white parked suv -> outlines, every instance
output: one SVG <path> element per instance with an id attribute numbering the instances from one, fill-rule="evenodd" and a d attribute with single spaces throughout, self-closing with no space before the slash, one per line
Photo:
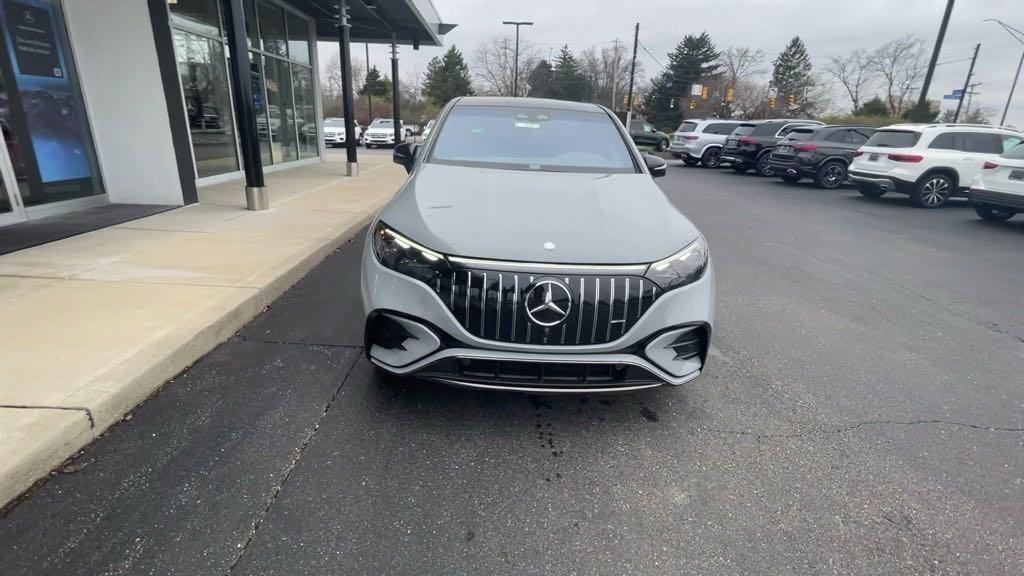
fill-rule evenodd
<path id="1" fill-rule="evenodd" d="M 722 149 L 725 139 L 742 122 L 738 120 L 705 119 L 684 120 L 677 130 L 673 135 L 669 150 L 674 156 L 683 160 L 685 164 L 693 166 L 699 163 L 708 168 L 717 168 L 721 163 Z"/>
<path id="2" fill-rule="evenodd" d="M 986 161 L 994 161 L 1002 154 L 1024 141 L 1024 133 L 1011 128 L 963 124 L 899 124 L 879 129 L 859 150 L 848 170 L 848 178 L 864 196 L 877 197 L 891 191 L 909 195 L 915 205 L 926 208 L 936 208 L 943 205 L 951 196 L 964 196 L 974 178 L 981 173 Z"/>
<path id="3" fill-rule="evenodd" d="M 394 123 L 393 119 L 387 118 L 376 118 L 363 133 L 363 142 L 367 149 L 377 146 L 392 146 L 396 145 L 394 134 Z M 404 122 L 400 122 L 400 128 L 399 135 L 401 139 L 401 143 L 405 141 L 408 135 Z"/>
<path id="4" fill-rule="evenodd" d="M 1019 144 L 999 157 L 985 162 L 979 175 L 974 178 L 968 196 L 980 218 L 990 221 L 1005 221 L 1020 212 L 1024 212 L 1024 144 Z"/>

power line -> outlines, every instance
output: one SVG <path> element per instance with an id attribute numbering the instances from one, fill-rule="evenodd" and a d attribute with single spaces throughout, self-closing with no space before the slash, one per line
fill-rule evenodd
<path id="1" fill-rule="evenodd" d="M 663 69 L 666 68 L 647 48 L 643 43 L 638 41 L 639 45 L 643 50 L 654 62 L 658 64 L 659 67 Z"/>

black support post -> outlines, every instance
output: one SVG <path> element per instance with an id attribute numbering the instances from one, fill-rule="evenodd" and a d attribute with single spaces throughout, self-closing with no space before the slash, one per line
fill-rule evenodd
<path id="1" fill-rule="evenodd" d="M 227 29 L 231 83 L 235 118 L 239 135 L 241 156 L 245 178 L 246 205 L 249 210 L 265 210 L 269 208 L 269 199 L 265 186 L 256 122 L 256 118 L 250 76 L 250 63 L 242 0 L 222 0 Z"/>
<path id="2" fill-rule="evenodd" d="M 393 98 L 393 114 L 394 140 L 396 146 L 403 141 L 403 130 L 401 126 L 400 113 L 400 92 L 398 76 L 399 72 L 397 46 L 393 35 L 391 47 L 392 52 L 391 57 Z"/>
<path id="3" fill-rule="evenodd" d="M 355 122 L 354 98 L 352 85 L 351 64 L 350 27 L 348 21 L 348 7 L 346 2 L 342 1 L 339 6 L 339 23 L 338 27 L 339 39 L 340 60 L 342 69 L 342 85 L 343 93 L 342 97 L 346 139 L 345 143 L 347 159 L 346 172 L 347 176 L 358 176 L 357 144 Z"/>

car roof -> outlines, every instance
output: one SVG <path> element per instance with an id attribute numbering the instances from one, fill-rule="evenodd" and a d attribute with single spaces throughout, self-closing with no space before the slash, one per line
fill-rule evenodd
<path id="1" fill-rule="evenodd" d="M 596 104 L 549 99 L 524 97 L 520 98 L 489 96 L 469 96 L 459 98 L 454 106 L 495 106 L 527 108 L 540 108 L 595 112 L 603 112 L 604 108 Z"/>
<path id="2" fill-rule="evenodd" d="M 1010 127 L 989 125 L 985 124 L 969 124 L 929 123 L 904 123 L 886 126 L 879 129 L 882 130 L 908 130 L 921 132 L 925 130 L 966 131 L 973 131 L 984 130 L 1022 133 L 1021 130 Z"/>
<path id="3" fill-rule="evenodd" d="M 688 119 L 690 118 L 682 120 L 682 122 L 692 122 L 696 123 L 703 122 L 721 122 L 738 123 L 742 123 L 746 121 L 738 119 L 720 118 L 700 118 Z"/>

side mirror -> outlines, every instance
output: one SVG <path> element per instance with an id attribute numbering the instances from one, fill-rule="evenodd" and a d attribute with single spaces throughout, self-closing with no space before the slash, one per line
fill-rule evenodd
<path id="1" fill-rule="evenodd" d="M 647 167 L 653 179 L 656 178 L 665 176 L 667 172 L 667 163 L 663 158 L 653 155 L 645 154 L 644 157 Z"/>
<path id="2" fill-rule="evenodd" d="M 397 164 L 402 165 L 409 174 L 412 170 L 418 146 L 419 145 L 407 143 L 400 143 L 395 146 L 393 153 L 393 162 Z"/>

